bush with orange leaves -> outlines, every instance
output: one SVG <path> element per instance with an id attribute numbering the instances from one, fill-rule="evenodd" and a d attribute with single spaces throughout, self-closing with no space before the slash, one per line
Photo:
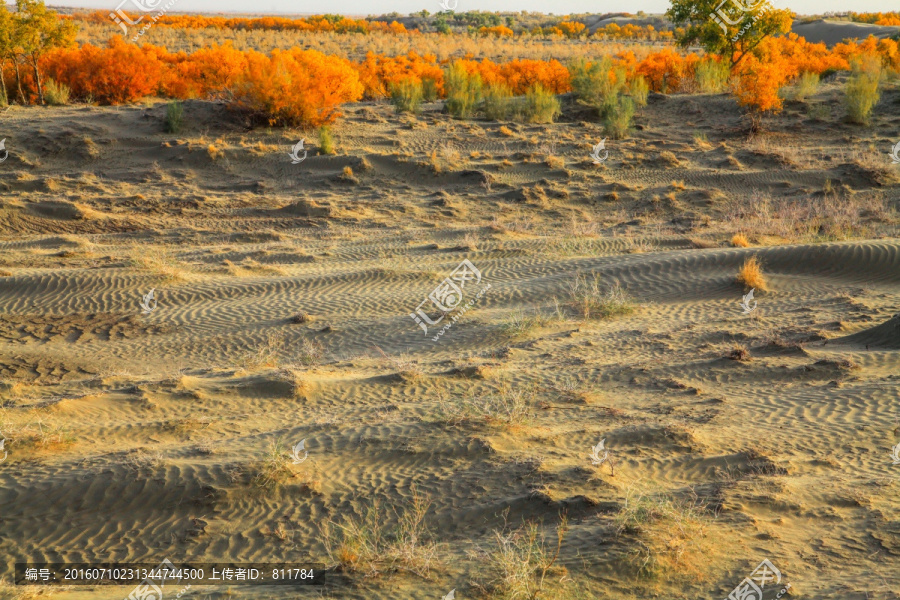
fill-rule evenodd
<path id="1" fill-rule="evenodd" d="M 749 108 L 754 116 L 758 116 L 761 112 L 779 112 L 782 107 L 782 101 L 778 93 L 779 89 L 787 83 L 791 74 L 784 61 L 770 62 L 758 60 L 754 54 L 748 54 L 741 63 L 732 90 L 740 105 Z"/>
<path id="2" fill-rule="evenodd" d="M 408 54 L 391 57 L 369 53 L 361 64 L 354 65 L 359 75 L 359 80 L 364 85 L 364 97 L 374 99 L 389 96 L 391 87 L 406 79 L 419 83 L 427 79 L 433 80 L 438 95 L 443 95 L 443 72 L 434 55 L 421 56 L 411 50 Z"/>
<path id="3" fill-rule="evenodd" d="M 76 49 L 59 49 L 46 54 L 41 64 L 47 76 L 69 87 L 73 98 L 83 99 L 90 98 L 105 104 L 117 104 L 136 101 L 149 95 L 156 94 L 159 90 L 165 64 L 159 59 L 158 49 L 148 45 L 141 47 L 126 43 L 119 35 L 109 41 L 107 48 L 101 48 L 88 44 Z"/>
<path id="4" fill-rule="evenodd" d="M 189 55 L 182 53 L 165 55 L 159 58 L 170 66 L 163 75 L 162 89 L 166 96 L 183 99 L 192 98 L 205 98 L 221 93 L 230 96 L 242 78 L 247 69 L 247 54 L 235 49 L 229 44 L 222 46 L 213 46 L 199 49 Z"/>
<path id="5" fill-rule="evenodd" d="M 513 30 L 505 26 L 499 25 L 501 26 L 485 27 L 480 27 L 478 30 L 478 34 L 486 36 L 491 35 L 498 37 L 513 37 L 514 34 Z"/>
<path id="6" fill-rule="evenodd" d="M 700 57 L 695 54 L 683 55 L 669 48 L 666 48 L 658 52 L 651 53 L 636 65 L 635 69 L 637 74 L 644 76 L 651 89 L 658 92 L 666 93 L 690 91 L 694 85 L 694 68 Z"/>
<path id="7" fill-rule="evenodd" d="M 235 99 L 236 105 L 257 117 L 266 119 L 270 125 L 305 125 L 318 126 L 329 122 L 340 115 L 338 108 L 340 104 L 357 101 L 362 97 L 364 88 L 352 63 L 342 58 L 326 55 L 318 51 L 293 48 L 289 50 L 274 50 L 270 56 L 254 51 L 247 54 L 247 70 L 237 88 Z"/>

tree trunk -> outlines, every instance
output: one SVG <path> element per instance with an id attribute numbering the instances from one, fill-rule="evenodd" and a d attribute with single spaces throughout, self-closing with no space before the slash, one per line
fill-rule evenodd
<path id="1" fill-rule="evenodd" d="M 0 59 L 0 105 L 4 105 L 4 106 L 8 104 L 8 93 L 3 75 L 6 59 Z"/>
<path id="2" fill-rule="evenodd" d="M 36 84 L 38 91 L 39 101 L 42 106 L 45 102 L 44 101 L 44 96 L 41 81 L 38 65 L 37 57 L 35 53 L 32 53 L 32 60 Z"/>
<path id="3" fill-rule="evenodd" d="M 16 56 L 14 56 L 13 61 L 15 68 L 17 89 L 18 91 L 18 96 L 17 98 L 20 103 L 24 105 L 26 103 L 26 99 L 24 94 L 22 90 L 20 73 L 18 61 Z"/>

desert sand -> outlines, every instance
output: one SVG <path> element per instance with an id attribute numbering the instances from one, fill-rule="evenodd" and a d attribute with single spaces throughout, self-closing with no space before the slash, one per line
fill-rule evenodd
<path id="1" fill-rule="evenodd" d="M 606 140 L 607 159 L 596 165 L 589 155 L 603 135 L 570 100 L 553 126 L 453 120 L 434 103 L 417 116 L 398 116 L 388 103 L 354 103 L 334 127 L 336 155 L 317 154 L 313 131 L 242 128 L 219 103 L 187 101 L 183 133 L 163 133 L 164 102 L 129 107 L 12 107 L 1 115 L 9 158 L 0 166 L 0 425 L 8 456 L 0 466 L 0 550 L 5 597 L 122 598 L 131 590 L 119 587 L 25 588 L 9 586 L 13 561 L 140 561 L 173 560 L 314 563 L 331 569 L 324 589 L 193 588 L 184 597 L 443 598 L 490 598 L 506 560 L 528 565 L 526 548 L 552 558 L 562 515 L 568 526 L 538 598 L 725 598 L 765 558 L 778 567 L 792 599 L 900 599 L 900 465 L 892 464 L 891 449 L 900 442 L 900 182 L 887 154 L 900 137 L 897 87 L 885 91 L 886 110 L 866 130 L 840 122 L 838 82 L 830 82 L 814 98 L 835 118 L 809 118 L 802 103 L 791 103 L 752 140 L 728 95 L 652 95 L 629 140 Z M 481 274 L 463 288 L 465 302 L 490 287 L 435 343 L 432 338 L 446 321 L 425 331 L 409 316 L 466 258 Z M 749 288 L 735 278 L 750 257 L 760 260 L 769 291 L 757 290 L 749 314 L 740 305 Z M 346 537 L 375 504 L 381 509 L 369 530 L 385 537 L 372 554 Z M 294 165 L 288 152 L 303 137 L 309 156 Z M 290 449 L 303 441 L 297 465 Z M 528 545 L 528 522 L 538 537 Z"/>

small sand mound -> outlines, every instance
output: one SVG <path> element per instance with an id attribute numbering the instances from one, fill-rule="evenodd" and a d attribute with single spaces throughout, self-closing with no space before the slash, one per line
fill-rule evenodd
<path id="1" fill-rule="evenodd" d="M 102 215 L 89 208 L 80 206 L 69 202 L 61 201 L 44 201 L 31 204 L 27 208 L 34 214 L 44 217 L 62 220 L 86 220 L 96 218 Z"/>
<path id="2" fill-rule="evenodd" d="M 874 348 L 890 350 L 895 350 L 900 349 L 900 312 L 886 322 L 876 326 L 836 340 L 833 343 L 843 343 L 859 345 L 864 345 L 869 348 Z"/>
<path id="3" fill-rule="evenodd" d="M 331 206 L 327 205 L 321 205 L 311 200 L 303 199 L 279 209 L 280 212 L 286 213 L 297 216 L 306 217 L 322 217 L 327 218 L 333 216 L 333 210 Z"/>

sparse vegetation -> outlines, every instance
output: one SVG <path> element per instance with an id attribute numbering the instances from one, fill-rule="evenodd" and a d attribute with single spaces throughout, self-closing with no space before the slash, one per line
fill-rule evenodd
<path id="1" fill-rule="evenodd" d="M 445 73 L 445 88 L 447 96 L 446 105 L 447 110 L 454 118 L 467 118 L 472 116 L 483 95 L 483 86 L 481 78 L 478 74 L 470 74 L 462 64 L 458 61 L 451 64 Z"/>
<path id="2" fill-rule="evenodd" d="M 66 85 L 58 83 L 52 79 L 47 79 L 44 89 L 44 96 L 47 104 L 53 106 L 57 106 L 68 105 L 70 98 L 71 91 Z"/>
<path id="3" fill-rule="evenodd" d="M 852 61 L 852 72 L 845 87 L 845 103 L 850 121 L 859 124 L 868 124 L 872 112 L 880 97 L 879 84 L 882 74 L 881 60 L 878 56 L 864 55 Z"/>
<path id="4" fill-rule="evenodd" d="M 753 288 L 763 291 L 768 291 L 768 284 L 765 278 L 762 270 L 762 266 L 759 260 L 755 255 L 745 260 L 741 267 L 737 276 L 737 282 L 748 288 Z"/>
<path id="5" fill-rule="evenodd" d="M 320 154 L 331 155 L 335 153 L 335 146 L 330 127 L 326 126 L 321 126 L 318 133 L 319 141 L 318 145 Z"/>
<path id="6" fill-rule="evenodd" d="M 179 133 L 182 129 L 184 121 L 184 111 L 183 104 L 178 101 L 174 101 L 167 104 L 165 120 L 165 128 L 166 132 L 175 134 Z"/>
<path id="7" fill-rule="evenodd" d="M 815 94 L 819 86 L 820 78 L 818 74 L 805 71 L 796 80 L 790 95 L 791 99 L 798 101 L 803 101 Z"/>
<path id="8" fill-rule="evenodd" d="M 410 78 L 405 78 L 391 85 L 391 100 L 398 113 L 410 113 L 415 114 L 420 111 L 424 95 L 422 83 Z"/>
<path id="9" fill-rule="evenodd" d="M 615 519 L 618 535 L 633 535 L 642 540 L 632 555 L 639 573 L 652 577 L 660 576 L 668 578 L 680 576 L 702 577 L 705 562 L 703 558 L 708 550 L 709 543 L 706 539 L 708 526 L 706 512 L 696 498 L 684 500 L 662 493 L 650 493 L 632 488 L 628 488 L 624 503 Z"/>
<path id="10" fill-rule="evenodd" d="M 569 528 L 567 518 L 563 515 L 557 528 L 555 544 L 548 544 L 537 523 L 527 522 L 520 528 L 510 531 L 499 530 L 494 532 L 495 547 L 491 548 L 483 548 L 475 554 L 487 567 L 489 579 L 478 586 L 488 593 L 490 598 L 501 600 L 525 599 L 534 600 L 545 597 L 547 590 L 548 576 L 565 574 L 565 567 L 556 565 L 564 540 Z"/>
<path id="11" fill-rule="evenodd" d="M 628 315 L 634 312 L 635 308 L 630 298 L 617 282 L 605 289 L 601 285 L 599 275 L 589 279 L 585 276 L 579 274 L 570 285 L 570 291 L 571 305 L 578 315 L 584 319 L 599 318 L 609 318 Z"/>
<path id="12" fill-rule="evenodd" d="M 370 577 L 397 571 L 407 571 L 426 578 L 438 564 L 437 554 L 438 546 L 432 539 L 425 522 L 430 504 L 413 488 L 412 497 L 400 510 L 394 509 L 391 514 L 384 510 L 380 501 L 375 499 L 360 518 L 346 515 L 341 518 L 327 521 L 320 527 L 320 533 L 330 560 L 344 569 Z"/>

